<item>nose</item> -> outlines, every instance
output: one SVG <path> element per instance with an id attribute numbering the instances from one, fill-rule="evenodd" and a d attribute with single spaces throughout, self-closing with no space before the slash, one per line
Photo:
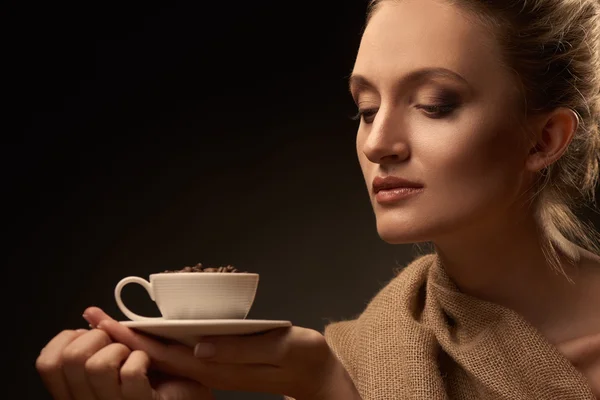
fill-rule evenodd
<path id="1" fill-rule="evenodd" d="M 373 122 L 364 142 L 362 151 L 371 162 L 379 164 L 403 162 L 410 157 L 410 149 L 407 140 L 406 129 L 405 125 L 400 116 L 391 112 L 380 109 Z"/>

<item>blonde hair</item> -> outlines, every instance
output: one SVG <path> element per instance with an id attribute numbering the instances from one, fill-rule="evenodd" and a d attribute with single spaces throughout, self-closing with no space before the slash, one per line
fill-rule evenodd
<path id="1" fill-rule="evenodd" d="M 542 244 L 548 263 L 561 272 L 559 249 L 570 256 L 567 246 L 562 246 L 561 241 L 565 238 L 593 253 L 600 254 L 599 234 L 591 224 L 586 224 L 576 216 L 574 210 L 580 206 L 587 204 L 590 209 L 596 210 L 595 193 L 599 172 L 600 146 L 600 0 L 442 0 L 447 3 L 458 6 L 490 32 L 497 39 L 503 54 L 502 65 L 515 76 L 515 80 L 522 97 L 520 117 L 523 122 L 524 117 L 550 111 L 559 107 L 567 107 L 577 114 L 579 125 L 568 148 L 560 159 L 540 172 L 538 182 L 532 193 L 533 202 L 546 240 Z M 367 12 L 367 24 L 382 2 L 399 0 L 371 0 Z"/>

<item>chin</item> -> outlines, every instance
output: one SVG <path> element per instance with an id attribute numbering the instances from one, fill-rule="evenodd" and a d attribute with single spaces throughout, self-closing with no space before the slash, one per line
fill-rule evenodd
<path id="1" fill-rule="evenodd" d="M 410 226 L 404 226 L 397 224 L 382 224 L 378 223 L 377 230 L 381 239 L 387 243 L 392 244 L 411 244 L 431 241 L 432 236 L 430 231 L 424 227 Z"/>
<path id="2" fill-rule="evenodd" d="M 431 242 L 436 235 L 436 232 L 440 227 L 434 216 L 431 212 L 413 207 L 404 207 L 400 209 L 376 209 L 375 212 L 377 232 L 381 239 L 387 243 L 392 244 L 409 244 L 425 242 Z"/>

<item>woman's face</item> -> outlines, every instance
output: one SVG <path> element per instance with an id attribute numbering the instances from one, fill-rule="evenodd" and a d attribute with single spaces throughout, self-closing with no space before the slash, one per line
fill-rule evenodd
<path id="1" fill-rule="evenodd" d="M 493 229 L 493 224 L 508 219 L 526 184 L 525 160 L 528 150 L 513 116 L 517 94 L 509 73 L 500 66 L 500 51 L 491 35 L 468 19 L 460 10 L 439 0 L 404 0 L 400 2 L 384 1 L 373 16 L 364 33 L 350 83 L 352 95 L 362 115 L 357 137 L 357 151 L 376 216 L 378 233 L 388 243 L 405 243 L 437 240 L 460 231 L 476 234 L 479 229 Z M 405 179 L 423 186 L 420 190 L 384 190 L 376 194 L 373 190 L 374 178 L 391 176 Z"/>

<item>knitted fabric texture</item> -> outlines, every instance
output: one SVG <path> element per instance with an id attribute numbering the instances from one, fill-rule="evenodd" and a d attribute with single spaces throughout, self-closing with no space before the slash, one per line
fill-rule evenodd
<path id="1" fill-rule="evenodd" d="M 445 273 L 436 254 L 429 254 L 416 259 L 391 280 L 370 302 L 357 319 L 332 323 L 325 327 L 324 335 L 328 344 L 349 373 L 363 400 L 425 399 L 430 400 L 462 399 L 511 400 L 596 400 L 584 376 L 552 345 L 534 328 L 516 313 L 506 308 L 461 293 Z"/>

